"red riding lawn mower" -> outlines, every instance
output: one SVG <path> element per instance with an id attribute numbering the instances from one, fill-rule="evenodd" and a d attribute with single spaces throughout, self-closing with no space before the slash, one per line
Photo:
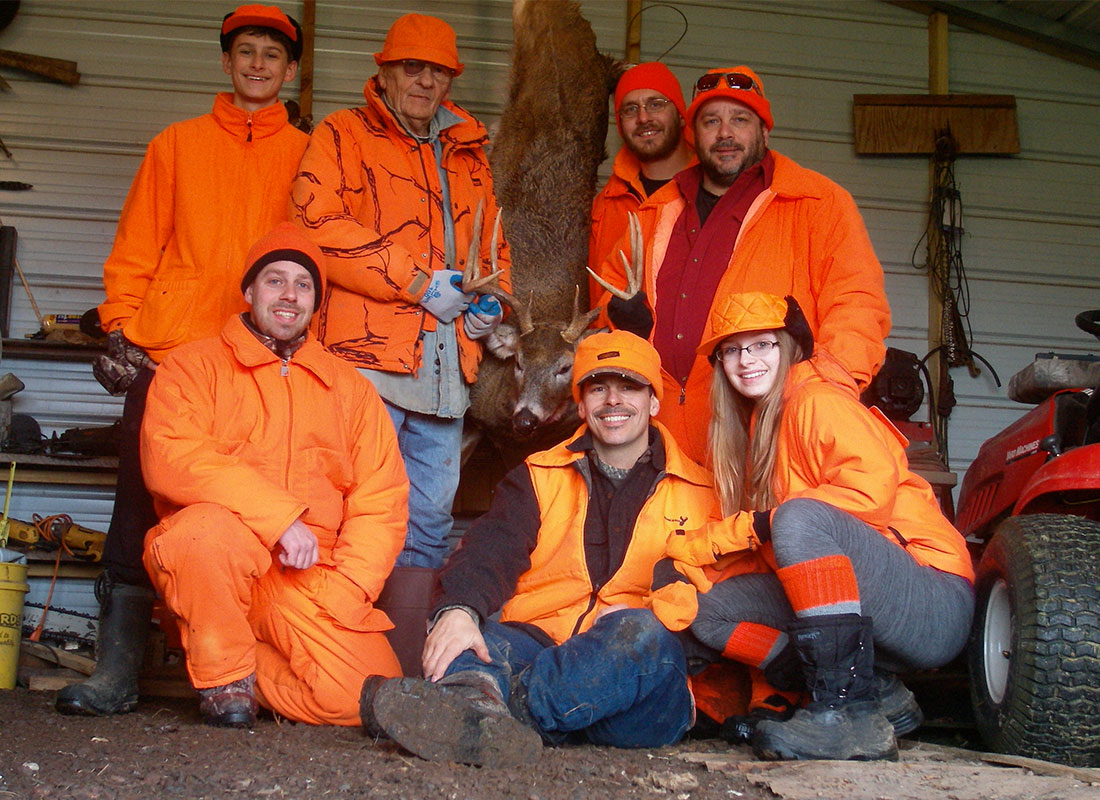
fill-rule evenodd
<path id="1" fill-rule="evenodd" d="M 977 605 L 969 649 L 970 688 L 978 728 L 987 745 L 996 750 L 1081 766 L 1100 766 L 1100 357 L 1037 354 L 1035 362 L 1011 379 L 1009 397 L 1037 406 L 984 444 L 962 481 L 955 524 L 971 544 L 977 566 Z M 1078 314 L 1077 326 L 1100 339 L 1099 310 Z"/>

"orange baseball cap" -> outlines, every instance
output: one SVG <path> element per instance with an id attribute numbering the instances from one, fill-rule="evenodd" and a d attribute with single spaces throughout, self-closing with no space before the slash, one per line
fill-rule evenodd
<path id="1" fill-rule="evenodd" d="M 718 345 L 728 337 L 741 332 L 785 329 L 790 333 L 802 350 L 805 359 L 813 353 L 814 338 L 803 312 L 793 296 L 781 297 L 765 292 L 746 292 L 729 295 L 715 302 L 704 329 L 702 341 L 696 349 L 698 354 L 707 356 L 713 362 L 713 354 Z"/>
<path id="2" fill-rule="evenodd" d="M 268 6 L 255 4 L 241 6 L 224 17 L 221 29 L 220 39 L 223 52 L 228 52 L 230 43 L 230 35 L 233 31 L 243 27 L 265 27 L 273 29 L 287 36 L 293 44 L 293 52 L 288 54 L 292 61 L 300 60 L 302 52 L 302 33 L 298 23 L 275 6 Z"/>
<path id="3" fill-rule="evenodd" d="M 410 12 L 396 20 L 387 33 L 382 50 L 374 54 L 375 64 L 412 59 L 426 61 L 452 69 L 456 77 L 462 73 L 465 65 L 459 61 L 455 33 L 451 26 L 439 18 Z"/>
<path id="4" fill-rule="evenodd" d="M 770 131 L 774 124 L 770 103 L 765 94 L 761 80 L 750 67 L 738 66 L 712 69 L 699 78 L 693 88 L 693 99 L 687 111 L 686 120 L 689 127 L 693 126 L 694 118 L 700 107 L 711 100 L 724 97 L 738 102 L 750 108 L 761 118 L 766 129 Z"/>
<path id="5" fill-rule="evenodd" d="M 591 335 L 582 340 L 576 349 L 573 368 L 573 397 L 579 402 L 581 384 L 591 378 L 601 375 L 616 375 L 652 388 L 659 401 L 663 398 L 663 385 L 661 377 L 660 356 L 652 345 L 644 339 L 626 331 L 617 330 L 607 333 L 599 333 Z"/>

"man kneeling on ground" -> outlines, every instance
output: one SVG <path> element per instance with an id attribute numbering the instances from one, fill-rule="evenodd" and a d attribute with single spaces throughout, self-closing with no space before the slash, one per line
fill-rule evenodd
<path id="1" fill-rule="evenodd" d="M 408 486 L 392 423 L 372 385 L 345 362 L 327 353 L 306 329 L 324 290 L 323 255 L 298 227 L 285 222 L 252 246 L 241 286 L 251 310 L 230 318 L 220 335 L 175 349 L 155 371 L 143 424 L 141 456 L 145 478 L 161 520 L 146 536 L 144 562 L 154 584 L 178 618 L 190 677 L 200 693 L 203 719 L 212 725 L 252 726 L 258 703 L 294 720 L 320 724 L 358 725 L 360 690 L 367 676 L 398 676 L 402 671 L 383 631 L 393 626 L 374 604 L 404 543 Z"/>
<path id="2" fill-rule="evenodd" d="M 435 606 L 423 656 L 424 679 L 367 680 L 362 700 L 364 722 L 424 758 L 491 766 L 514 766 L 537 758 L 542 745 L 576 740 L 622 747 L 655 747 L 678 742 L 693 720 L 683 647 L 644 604 L 669 531 L 707 518 L 715 504 L 709 473 L 686 458 L 664 428 L 654 422 L 662 392 L 659 355 L 648 342 L 623 331 L 589 336 L 578 346 L 573 369 L 574 393 L 583 424 L 571 440 L 531 456 L 498 485 L 490 510 L 472 526 L 441 574 L 443 599 Z M 488 619 L 499 610 L 500 622 Z"/>

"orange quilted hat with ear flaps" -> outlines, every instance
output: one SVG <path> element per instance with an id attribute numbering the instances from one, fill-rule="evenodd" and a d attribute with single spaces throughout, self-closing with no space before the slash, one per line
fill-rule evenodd
<path id="1" fill-rule="evenodd" d="M 807 321 L 797 301 L 791 295 L 784 298 L 765 292 L 746 292 L 728 295 L 715 303 L 705 326 L 702 341 L 696 349 L 697 353 L 711 358 L 717 346 L 728 337 L 741 332 L 786 329 L 802 349 L 804 359 L 813 353 L 814 338 Z"/>

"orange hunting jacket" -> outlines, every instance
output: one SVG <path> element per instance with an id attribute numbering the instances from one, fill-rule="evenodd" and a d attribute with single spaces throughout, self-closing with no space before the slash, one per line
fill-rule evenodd
<path id="1" fill-rule="evenodd" d="M 783 418 L 780 426 L 775 472 L 777 502 L 804 497 L 827 503 L 858 518 L 904 549 L 918 563 L 974 581 L 973 569 L 963 536 L 945 519 L 928 483 L 910 470 L 904 450 L 907 442 L 879 411 L 862 406 L 847 387 L 828 380 L 812 361 L 793 365 L 787 380 Z M 775 569 L 770 542 L 762 545 L 753 529 L 753 513 L 744 511 L 669 539 L 668 554 L 689 567 L 683 570 L 703 592 L 715 583 L 746 571 L 745 552 L 756 551 Z"/>
<path id="2" fill-rule="evenodd" d="M 815 335 L 817 347 L 830 353 L 849 371 L 862 391 L 881 365 L 885 354 L 884 340 L 890 329 L 890 312 L 885 293 L 883 273 L 858 210 L 849 193 L 824 176 L 802 167 L 790 159 L 772 150 L 775 165 L 772 185 L 757 197 L 746 216 L 716 297 L 738 292 L 763 291 L 781 296 L 793 295 L 799 303 Z M 709 386 L 713 371 L 704 355 L 697 356 L 687 376 L 674 376 L 664 371 L 665 399 L 657 418 L 666 425 L 689 457 L 704 463 L 709 418 Z M 676 181 L 669 182 L 638 208 L 646 249 L 644 287 L 651 308 L 655 306 L 657 278 L 675 223 L 686 205 Z M 622 264 L 611 258 L 604 263 L 604 275 L 613 285 L 626 287 Z M 619 245 L 628 250 L 628 239 Z M 600 303 L 606 306 L 607 292 Z"/>
<path id="3" fill-rule="evenodd" d="M 157 363 L 172 349 L 186 342 L 218 334 L 228 317 L 247 308 L 239 288 L 248 249 L 257 239 L 287 217 L 286 200 L 295 171 L 308 142 L 308 136 L 289 125 L 285 106 L 281 103 L 250 113 L 233 105 L 231 93 L 219 93 L 210 114 L 171 125 L 151 141 L 122 210 L 112 250 L 104 266 L 105 301 L 98 308 L 103 330 L 122 329 L 127 338 L 147 351 Z"/>
<path id="4" fill-rule="evenodd" d="M 665 542 L 671 530 L 715 518 L 716 502 L 709 473 L 685 457 L 664 428 L 656 425 L 665 446 L 665 474 L 658 481 L 637 520 L 621 567 L 602 587 L 593 587 L 584 559 L 583 526 L 588 509 L 589 489 L 575 462 L 585 458 L 585 453 L 567 448 L 574 439 L 530 457 L 526 460 L 542 521 L 535 547 L 530 556 L 530 567 L 520 576 L 513 596 L 503 607 L 500 620 L 533 624 L 544 631 L 558 644 L 591 628 L 598 613 L 616 603 L 635 608 L 646 607 L 655 564 L 664 554 Z"/>
<path id="5" fill-rule="evenodd" d="M 193 503 L 214 503 L 233 511 L 270 551 L 287 527 L 299 517 L 319 539 L 319 563 L 299 574 L 308 594 L 337 621 L 354 631 L 384 630 L 391 627 L 385 614 L 372 607 L 405 541 L 408 486 L 392 423 L 372 385 L 349 365 L 325 351 L 313 336 L 286 361 L 282 361 L 247 329 L 236 314 L 224 326 L 221 336 L 194 342 L 171 353 L 157 370 L 149 393 L 142 431 L 141 457 L 144 477 L 162 520 Z"/>
<path id="6" fill-rule="evenodd" d="M 309 231 L 326 255 L 329 287 L 313 326 L 320 341 L 333 352 L 357 366 L 403 373 L 416 372 L 423 358 L 419 337 L 422 328 L 434 329 L 435 319 L 417 303 L 427 289 L 433 271 L 445 268 L 442 193 L 432 143 L 419 143 L 407 133 L 381 99 L 376 77 L 365 85 L 366 106 L 338 111 L 326 117 L 315 130 L 292 189 L 292 217 Z M 458 106 L 446 101 L 441 105 L 464 120 L 441 131 L 443 162 L 448 175 L 452 216 L 455 224 L 456 270 L 465 267 L 478 202 L 484 203 L 480 252 L 483 274 L 489 274 L 492 229 L 497 209 L 485 150 L 489 138 L 483 125 Z M 465 381 L 473 382 L 481 355 L 480 345 L 467 337 L 461 324 L 457 325 L 460 361 Z M 498 266 L 505 271 L 500 285 L 509 289 L 510 251 L 502 238 L 498 246 Z"/>
<path id="7" fill-rule="evenodd" d="M 628 229 L 628 217 L 630 212 L 637 212 L 646 196 L 640 178 L 641 164 L 636 155 L 623 145 L 615 157 L 612 174 L 593 201 L 589 251 L 589 266 L 599 273 L 605 262 L 613 258 L 616 264 L 622 266 L 618 251 L 621 237 Z M 605 290 L 590 278 L 590 298 L 598 299 Z"/>

